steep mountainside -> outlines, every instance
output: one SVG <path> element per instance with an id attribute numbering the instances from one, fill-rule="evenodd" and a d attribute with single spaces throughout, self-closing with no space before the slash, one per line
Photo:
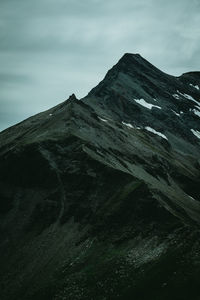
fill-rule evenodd
<path id="1" fill-rule="evenodd" d="M 66 101 L 46 111 L 36 115 L 0 133 L 0 264 L 1 300 L 51 299 L 58 300 L 106 299 L 163 300 L 199 300 L 200 252 L 199 226 L 200 222 L 200 72 L 186 73 L 179 77 L 170 76 L 159 70 L 137 54 L 125 54 L 115 66 L 108 72 L 103 81 L 85 97 L 79 100 L 73 95 Z"/>

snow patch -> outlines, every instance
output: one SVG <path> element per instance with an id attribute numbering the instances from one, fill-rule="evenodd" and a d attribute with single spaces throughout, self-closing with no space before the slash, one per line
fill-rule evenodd
<path id="1" fill-rule="evenodd" d="M 194 88 L 197 88 L 195 89 L 200 90 L 200 87 L 198 85 L 188 84 Z"/>
<path id="2" fill-rule="evenodd" d="M 190 110 L 196 115 L 200 117 L 200 111 L 195 109 Z"/>
<path id="3" fill-rule="evenodd" d="M 192 133 L 198 138 L 200 139 L 200 131 L 199 131 L 192 129 L 191 128 Z"/>
<path id="4" fill-rule="evenodd" d="M 184 93 L 178 92 L 180 91 L 177 91 L 179 94 L 185 98 L 194 102 L 198 105 L 200 105 L 200 103 L 196 100 L 190 95 Z"/>
<path id="5" fill-rule="evenodd" d="M 130 123 L 126 123 L 122 121 L 122 124 L 130 128 L 134 128 Z"/>
<path id="6" fill-rule="evenodd" d="M 176 99 L 180 99 L 180 96 L 177 94 L 173 94 L 172 96 Z"/>
<path id="7" fill-rule="evenodd" d="M 129 123 L 124 123 L 126 122 L 122 121 L 122 124 L 130 128 L 138 129 L 142 129 L 141 128 L 136 126 L 136 127 Z"/>
<path id="8" fill-rule="evenodd" d="M 172 111 L 175 115 L 180 117 L 180 114 L 176 112 L 173 110 Z"/>
<path id="9" fill-rule="evenodd" d="M 160 136 L 161 137 L 167 140 L 169 139 L 163 134 L 148 126 L 147 126 L 144 128 L 148 131 Z"/>
<path id="10" fill-rule="evenodd" d="M 109 121 L 98 116 L 99 119 L 104 122 L 108 122 Z"/>
<path id="11" fill-rule="evenodd" d="M 145 107 L 145 108 L 152 109 L 152 107 L 156 107 L 156 108 L 160 109 L 162 108 L 156 105 L 151 104 L 147 102 L 143 99 L 134 99 L 134 101 L 135 101 L 139 104 Z"/>
<path id="12" fill-rule="evenodd" d="M 49 116 L 50 116 L 54 115 L 50 113 Z"/>

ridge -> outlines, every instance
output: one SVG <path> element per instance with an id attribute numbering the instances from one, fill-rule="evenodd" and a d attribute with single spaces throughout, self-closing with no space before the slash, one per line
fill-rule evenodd
<path id="1" fill-rule="evenodd" d="M 167 75 L 152 65 L 138 54 L 126 53 L 108 73 L 101 83 L 85 97 L 79 100 L 72 94 L 67 100 L 0 133 L 0 260 L 0 287 L 2 300 L 32 300 L 36 299 L 51 300 L 119 299 L 178 300 L 199 299 L 200 249 L 199 229 L 200 224 L 200 86 L 193 73 L 178 77 Z"/>

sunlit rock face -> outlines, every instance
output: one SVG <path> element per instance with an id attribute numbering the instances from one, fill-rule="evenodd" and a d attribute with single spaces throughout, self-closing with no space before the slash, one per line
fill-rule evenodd
<path id="1" fill-rule="evenodd" d="M 200 256 L 199 239 L 200 205 L 200 72 L 186 73 L 179 77 L 170 76 L 157 69 L 138 54 L 125 54 L 113 68 L 109 70 L 102 82 L 85 97 L 79 101 L 74 94 L 67 100 L 59 105 L 32 117 L 0 133 L 0 264 L 1 300 L 51 299 L 91 299 L 180 300 L 199 299 Z"/>

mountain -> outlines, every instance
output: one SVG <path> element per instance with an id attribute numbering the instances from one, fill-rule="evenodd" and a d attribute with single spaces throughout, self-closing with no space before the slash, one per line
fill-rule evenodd
<path id="1" fill-rule="evenodd" d="M 161 71 L 137 54 L 125 54 L 113 68 L 109 70 L 104 79 L 82 99 L 78 100 L 74 94 L 66 101 L 44 112 L 38 114 L 0 133 L 0 264 L 1 300 L 48 300 L 125 299 L 144 300 L 199 300 L 200 252 L 199 226 L 200 218 L 200 72 L 190 72 L 177 77 L 171 76 Z"/>

